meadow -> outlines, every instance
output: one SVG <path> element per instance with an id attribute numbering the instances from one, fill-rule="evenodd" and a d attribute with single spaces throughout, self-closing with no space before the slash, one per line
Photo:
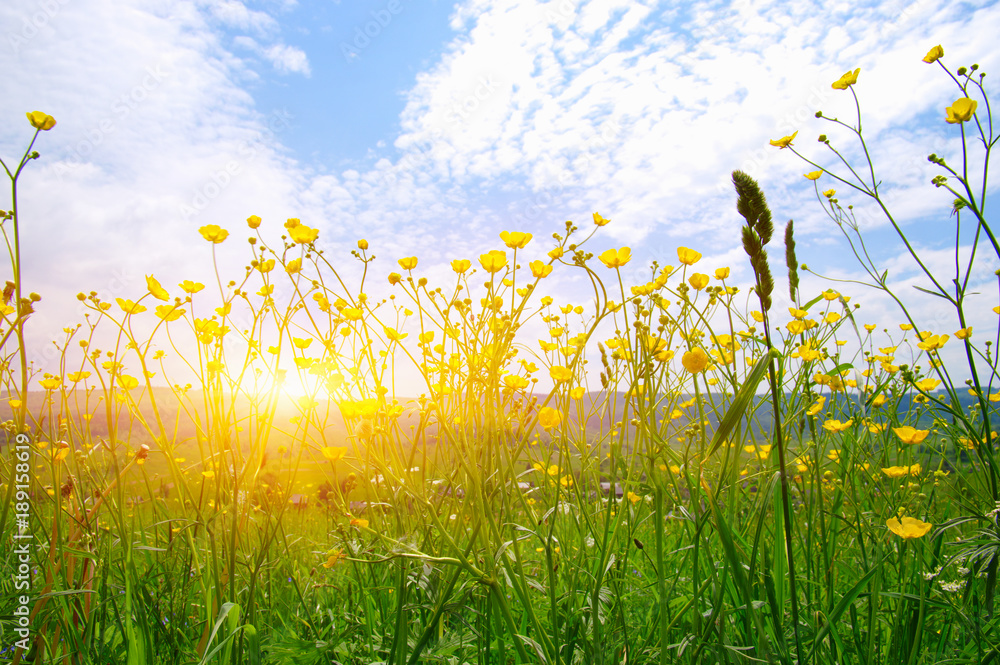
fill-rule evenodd
<path id="1" fill-rule="evenodd" d="M 929 184 L 954 194 L 940 222 L 954 228 L 955 275 L 934 275 L 885 202 L 872 160 L 852 165 L 844 147 L 821 134 L 819 162 L 796 149 L 797 133 L 770 142 L 803 162 L 821 208 L 841 230 L 869 281 L 802 293 L 792 221 L 778 241 L 765 194 L 747 173 L 732 173 L 741 238 L 756 284 L 745 290 L 730 284 L 730 267 L 708 265 L 697 248 L 680 247 L 636 285 L 622 277 L 631 248 L 594 249 L 609 218 L 567 223 L 546 238 L 509 230 L 478 256 L 451 260 L 449 280 L 432 285 L 418 256 L 379 261 L 363 238 L 348 257 L 328 255 L 308 219 L 207 224 L 197 231 L 214 252 L 249 253 L 247 271 L 209 286 L 189 280 L 167 286 L 149 274 L 145 292 L 106 301 L 97 291 L 77 295 L 88 315 L 58 339 L 58 366 L 36 371 L 24 344 L 40 296 L 21 283 L 22 260 L 43 251 L 20 243 L 16 185 L 57 123 L 43 112 L 28 112 L 33 138 L 16 168 L 3 163 L 12 184 L 11 210 L 1 214 L 11 267 L 0 311 L 3 449 L 0 458 L 1 661 L 14 663 L 491 664 L 522 663 L 990 663 L 1000 656 L 996 595 L 1000 542 L 1000 471 L 996 454 L 1000 383 L 995 355 L 1000 328 L 972 329 L 986 309 L 999 321 L 1000 302 L 971 279 L 976 266 L 1000 258 L 1000 247 L 983 209 L 994 129 L 979 67 L 946 68 L 938 45 L 923 60 L 958 88 L 941 118 L 963 143 L 956 157 L 928 157 L 941 173 Z M 873 200 L 925 278 L 924 295 L 947 304 L 950 318 L 932 329 L 908 310 L 886 271 L 871 259 L 850 201 Z M 873 291 L 899 304 L 897 327 L 878 329 L 857 306 Z M 581 274 L 590 290 L 565 303 L 546 293 L 546 281 L 556 270 Z M 859 101 L 856 124 L 817 115 L 814 124 L 865 148 Z M 832 83 L 856 101 L 857 69 Z M 528 245 L 546 244 L 547 259 L 518 263 Z M 940 352 L 958 346 L 965 362 L 947 367 Z M 786 312 L 772 305 L 778 288 L 796 304 Z M 404 376 L 420 377 L 419 393 L 403 392 Z M 233 236 L 250 230 L 242 250 Z"/>

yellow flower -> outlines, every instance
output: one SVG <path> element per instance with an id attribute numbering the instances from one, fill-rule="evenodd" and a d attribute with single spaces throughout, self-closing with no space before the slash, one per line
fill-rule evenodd
<path id="1" fill-rule="evenodd" d="M 807 411 L 807 415 L 812 416 L 816 415 L 824 408 L 826 400 L 826 396 L 819 396 L 817 400 Z"/>
<path id="2" fill-rule="evenodd" d="M 924 392 L 928 392 L 932 391 L 941 383 L 940 380 L 929 377 L 915 383 L 915 386 L 919 389 Z"/>
<path id="3" fill-rule="evenodd" d="M 39 383 L 43 389 L 48 390 L 56 390 L 62 385 L 62 381 L 60 377 L 56 376 L 56 377 L 45 378 L 39 381 Z"/>
<path id="4" fill-rule="evenodd" d="M 522 390 L 528 387 L 529 383 L 527 378 L 512 374 L 508 374 L 503 377 L 503 379 L 505 386 L 505 390 L 510 391 L 515 391 Z"/>
<path id="5" fill-rule="evenodd" d="M 893 428 L 893 430 L 903 443 L 910 444 L 920 444 L 928 435 L 930 430 L 918 430 L 911 426 L 902 426 L 897 428 Z"/>
<path id="6" fill-rule="evenodd" d="M 31 125 L 38 130 L 47 131 L 56 125 L 56 120 L 51 116 L 39 111 L 27 112 L 26 115 Z"/>
<path id="7" fill-rule="evenodd" d="M 146 311 L 146 307 L 133 301 L 128 299 L 116 298 L 117 303 L 124 313 L 129 314 L 137 314 Z"/>
<path id="8" fill-rule="evenodd" d="M 543 407 L 540 411 L 538 417 L 538 421 L 541 426 L 546 429 L 551 429 L 559 426 L 562 421 L 562 416 L 559 411 L 550 407 Z"/>
<path id="9" fill-rule="evenodd" d="M 92 374 L 88 371 L 80 371 L 82 372 L 70 373 L 66 376 L 69 380 L 75 383 L 87 378 Z"/>
<path id="10" fill-rule="evenodd" d="M 777 140 L 770 140 L 769 142 L 771 146 L 779 147 L 779 149 L 783 149 L 788 147 L 792 145 L 792 142 L 795 138 L 797 134 L 797 131 L 792 134 L 792 135 L 783 137 Z"/>
<path id="11" fill-rule="evenodd" d="M 850 428 L 853 424 L 853 419 L 843 422 L 833 419 L 829 419 L 824 422 L 823 428 L 828 431 L 833 432 L 841 432 Z"/>
<path id="12" fill-rule="evenodd" d="M 631 249 L 628 247 L 623 247 L 619 249 L 609 249 L 598 256 L 600 260 L 607 268 L 618 268 L 627 264 L 631 258 Z"/>
<path id="13" fill-rule="evenodd" d="M 682 355 L 682 364 L 687 371 L 691 373 L 698 373 L 704 371 L 709 363 L 709 355 L 700 347 L 696 347 Z"/>
<path id="14" fill-rule="evenodd" d="M 724 268 L 720 268 L 715 271 L 715 277 L 719 280 L 723 280 L 729 277 L 730 273 L 730 268 L 725 266 Z"/>
<path id="15" fill-rule="evenodd" d="M 362 518 L 355 518 L 350 521 L 350 526 L 355 526 L 362 529 L 369 527 L 369 520 Z"/>
<path id="16" fill-rule="evenodd" d="M 690 285 L 696 290 L 703 290 L 709 281 L 709 275 L 698 273 L 694 273 L 689 278 Z"/>
<path id="17" fill-rule="evenodd" d="M 339 550 L 338 550 L 331 554 L 326 562 L 322 564 L 324 568 L 328 569 L 333 567 L 340 559 L 344 558 L 343 553 Z"/>
<path id="18" fill-rule="evenodd" d="M 958 330 L 954 334 L 956 338 L 961 339 L 965 339 L 969 338 L 972 334 L 973 328 L 971 327 L 967 327 Z"/>
<path id="19" fill-rule="evenodd" d="M 187 293 L 192 294 L 196 293 L 204 289 L 204 284 L 199 283 L 189 280 L 185 280 L 178 285 L 183 291 Z"/>
<path id="20" fill-rule="evenodd" d="M 930 531 L 933 525 L 911 517 L 906 516 L 900 520 L 894 517 L 887 519 L 886 524 L 890 531 L 891 531 L 905 540 L 913 539 L 922 537 Z"/>
<path id="21" fill-rule="evenodd" d="M 977 102 L 970 98 L 964 97 L 953 102 L 952 106 L 946 108 L 946 122 L 952 124 L 956 124 L 968 121 L 971 119 L 977 108 Z"/>
<path id="22" fill-rule="evenodd" d="M 400 341 L 408 336 L 408 333 L 399 333 L 396 329 L 389 327 L 384 327 L 384 332 L 387 338 L 391 341 Z"/>
<path id="23" fill-rule="evenodd" d="M 822 169 L 804 174 L 804 177 L 809 180 L 814 181 L 819 179 L 823 173 Z"/>
<path id="24" fill-rule="evenodd" d="M 828 197 L 826 198 L 831 198 L 836 194 L 836 190 L 834 189 L 830 189 L 823 192 L 824 196 Z"/>
<path id="25" fill-rule="evenodd" d="M 556 247 L 548 252 L 548 256 L 553 259 L 556 260 L 560 258 L 564 255 L 564 249 L 561 247 Z"/>
<path id="26" fill-rule="evenodd" d="M 394 285 L 400 282 L 402 278 L 400 274 L 393 272 L 388 275 L 388 280 L 390 284 Z"/>
<path id="27" fill-rule="evenodd" d="M 920 335 L 922 341 L 917 344 L 918 348 L 929 351 L 932 351 L 943 347 L 950 337 L 947 335 L 935 335 L 925 332 Z"/>
<path id="28" fill-rule="evenodd" d="M 256 215 L 252 215 L 246 219 L 248 226 L 252 229 L 257 229 L 261 225 L 262 219 Z"/>
<path id="29" fill-rule="evenodd" d="M 542 262 L 540 259 L 530 262 L 529 267 L 533 276 L 536 278 L 543 278 L 549 275 L 553 271 L 553 266 Z"/>
<path id="30" fill-rule="evenodd" d="M 585 393 L 585 388 L 581 385 L 570 390 L 569 394 L 572 399 L 577 400 L 581 400 Z"/>
<path id="31" fill-rule="evenodd" d="M 154 309 L 157 316 L 167 322 L 176 321 L 184 315 L 185 310 L 181 309 L 175 305 L 159 305 Z"/>
<path id="32" fill-rule="evenodd" d="M 454 272 L 461 274 L 467 271 L 471 266 L 471 261 L 467 259 L 457 259 L 452 261 L 451 262 L 451 266 Z"/>
<path id="33" fill-rule="evenodd" d="M 607 225 L 611 220 L 603 217 L 597 212 L 593 212 L 593 218 L 594 224 L 599 227 Z"/>
<path id="34" fill-rule="evenodd" d="M 262 274 L 272 271 L 275 265 L 275 259 L 268 259 L 268 260 L 260 262 L 256 267 Z"/>
<path id="35" fill-rule="evenodd" d="M 294 274 L 300 272 L 301 270 L 302 261 L 301 258 L 295 258 L 290 261 L 286 264 L 285 269 L 286 273 L 290 274 Z"/>
<path id="36" fill-rule="evenodd" d="M 677 252 L 678 258 L 681 263 L 685 265 L 693 265 L 701 259 L 702 255 L 698 252 L 692 249 L 685 247 L 678 247 Z"/>
<path id="37" fill-rule="evenodd" d="M 929 64 L 935 62 L 940 58 L 944 56 L 944 51 L 942 45 L 937 45 L 928 51 L 922 61 Z"/>
<path id="38" fill-rule="evenodd" d="M 642 497 L 630 491 L 627 493 L 626 497 L 633 505 L 638 502 L 642 500 Z"/>
<path id="39" fill-rule="evenodd" d="M 169 301 L 169 294 L 151 274 L 146 276 L 147 287 L 148 291 L 156 298 L 163 301 Z"/>
<path id="40" fill-rule="evenodd" d="M 340 447 L 326 446 L 321 449 L 324 458 L 332 462 L 336 462 L 344 457 L 347 451 L 347 447 Z"/>
<path id="41" fill-rule="evenodd" d="M 122 389 L 127 390 L 135 389 L 138 385 L 138 380 L 134 377 L 127 375 L 120 375 L 118 379 L 118 384 Z"/>
<path id="42" fill-rule="evenodd" d="M 532 238 L 532 233 L 501 231 L 500 237 L 508 248 L 515 249 L 523 249 L 529 243 Z"/>
<path id="43" fill-rule="evenodd" d="M 550 377 L 557 383 L 561 383 L 570 381 L 574 375 L 571 370 L 563 366 L 551 366 L 549 370 Z"/>
<path id="44" fill-rule="evenodd" d="M 832 89 L 845 90 L 857 82 L 858 76 L 860 71 L 860 67 L 852 72 L 848 71 L 832 84 Z"/>
<path id="45" fill-rule="evenodd" d="M 418 261 L 417 257 L 407 257 L 399 260 L 398 259 L 398 263 L 402 269 L 407 271 L 412 270 L 417 266 Z"/>
<path id="46" fill-rule="evenodd" d="M 229 233 L 227 230 L 223 229 L 217 225 L 211 224 L 199 228 L 199 232 L 205 240 L 212 242 L 214 244 L 218 244 L 223 242 L 228 237 Z"/>
<path id="47" fill-rule="evenodd" d="M 369 244 L 367 240 L 365 239 L 359 239 L 357 243 L 358 248 L 363 251 L 368 249 L 369 248 Z"/>
<path id="48" fill-rule="evenodd" d="M 289 229 L 289 234 L 292 240 L 299 244 L 308 244 L 314 242 L 318 237 L 319 229 L 314 229 L 300 223 Z"/>
<path id="49" fill-rule="evenodd" d="M 501 271 L 507 264 L 507 258 L 506 253 L 500 250 L 490 250 L 488 253 L 480 255 L 480 262 L 483 268 L 488 272 L 492 274 Z"/>

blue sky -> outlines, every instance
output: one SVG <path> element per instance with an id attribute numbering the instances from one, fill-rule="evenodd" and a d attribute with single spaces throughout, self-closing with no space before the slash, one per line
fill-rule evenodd
<path id="1" fill-rule="evenodd" d="M 498 247 L 500 230 L 530 231 L 538 238 L 528 259 L 545 254 L 547 238 L 569 219 L 586 225 L 595 209 L 613 220 L 593 241 L 593 251 L 630 244 L 636 252 L 627 277 L 642 282 L 649 262 L 676 263 L 676 246 L 692 246 L 703 253 L 706 273 L 728 264 L 735 283 L 748 287 L 753 276 L 741 249 L 729 173 L 739 167 L 759 179 L 779 222 L 795 217 L 800 260 L 821 273 L 849 279 L 861 275 L 837 229 L 826 220 L 803 173 L 810 168 L 794 156 L 767 143 L 798 129 L 797 148 L 829 164 L 815 137 L 824 131 L 854 160 L 861 154 L 847 136 L 812 116 L 816 110 L 852 121 L 853 98 L 829 87 L 844 71 L 861 67 L 858 91 L 875 162 L 898 218 L 934 267 L 948 267 L 949 196 L 927 184 L 936 172 L 926 161 L 927 153 L 958 156 L 957 128 L 943 122 L 944 110 L 958 95 L 942 71 L 919 61 L 931 46 L 943 43 L 949 67 L 975 62 L 999 77 L 1000 8 L 993 2 L 713 2 L 684 5 L 646 0 L 458 1 L 202 0 L 7 0 L 0 10 L 0 154 L 12 161 L 31 134 L 23 112 L 38 109 L 54 115 L 59 123 L 37 146 L 42 153 L 20 182 L 28 287 L 46 297 L 31 325 L 35 352 L 80 318 L 74 293 L 93 288 L 108 298 L 142 296 L 145 275 L 155 271 L 164 284 L 211 275 L 211 255 L 196 228 L 214 222 L 242 237 L 245 217 L 256 213 L 275 229 L 292 216 L 320 229 L 323 248 L 346 257 L 359 236 L 369 239 L 381 274 L 395 269 L 395 259 L 417 253 L 430 276 L 445 276 L 448 261 Z M 873 252 L 907 295 L 921 281 L 881 217 L 870 214 L 866 228 Z M 887 326 L 899 319 L 885 298 L 857 286 L 852 293 L 876 322 Z M 950 333 L 954 325 L 933 301 L 913 300 L 918 313 Z M 223 271 L 234 275 L 246 261 L 246 252 L 231 243 L 221 255 Z M 988 290 L 998 261 L 984 252 L 973 282 Z M 995 294 L 989 290 L 976 325 L 991 326 Z M 552 286 L 572 299 L 574 280 L 553 275 Z M 818 292 L 827 284 L 807 276 L 802 289 Z"/>

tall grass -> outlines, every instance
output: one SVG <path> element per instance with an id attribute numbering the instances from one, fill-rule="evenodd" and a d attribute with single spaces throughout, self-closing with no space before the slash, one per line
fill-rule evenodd
<path id="1" fill-rule="evenodd" d="M 750 176 L 734 172 L 744 242 L 756 279 L 750 294 L 731 285 L 728 266 L 706 266 L 697 250 L 678 248 L 676 266 L 651 265 L 646 283 L 629 284 L 620 269 L 632 260 L 628 246 L 591 254 L 606 219 L 596 212 L 587 230 L 569 222 L 540 253 L 531 234 L 510 231 L 477 259 L 455 259 L 451 278 L 434 287 L 416 256 L 399 258 L 383 299 L 371 296 L 378 264 L 364 239 L 352 254 L 360 269 L 344 270 L 319 247 L 317 230 L 290 218 L 275 244 L 260 217 L 249 217 L 251 267 L 231 282 L 219 274 L 216 292 L 188 280 L 169 291 L 153 275 L 135 300 L 80 293 L 89 315 L 59 341 L 59 370 L 38 375 L 26 361 L 23 331 L 37 297 L 22 297 L 17 210 L 3 216 L 14 278 L 5 293 L 3 385 L 8 411 L 1 535 L 10 544 L 18 533 L 13 434 L 28 434 L 32 449 L 30 533 L 34 536 L 30 650 L 15 648 L 15 622 L 3 620 L 4 658 L 14 662 L 87 663 L 866 663 L 992 662 L 1000 653 L 995 606 L 998 543 L 994 332 L 968 329 L 976 254 L 981 237 L 997 248 L 982 207 L 987 183 L 971 181 L 969 127 L 976 127 L 986 165 L 994 140 L 985 92 L 969 67 L 952 76 L 964 95 L 978 93 L 985 108 L 975 113 L 961 100 L 948 109 L 966 147 L 961 168 L 932 158 L 948 174 L 934 183 L 955 192 L 956 277 L 949 281 L 925 272 L 934 292 L 951 304 L 967 367 L 946 369 L 939 352 L 948 339 L 901 308 L 901 331 L 877 331 L 838 290 L 800 293 L 792 224 L 786 228 L 784 258 L 789 270 L 790 319 L 772 308 L 775 281 L 766 248 L 774 234 L 765 197 Z M 880 196 L 873 163 L 857 170 L 825 139 L 845 174 L 818 164 L 808 179 L 831 178 L 878 203 L 919 265 L 925 264 Z M 847 234 L 874 287 L 903 302 L 870 258 L 851 208 L 817 187 L 818 200 Z M 546 280 L 556 270 L 579 273 L 590 289 L 567 304 L 544 295 Z M 4 550 L 5 607 L 16 603 L 17 558 Z M 208 224 L 199 231 L 215 252 L 233 252 L 227 229 Z M 37 133 L 55 125 L 37 112 L 28 116 Z M 857 71 L 833 84 L 853 95 Z M 859 106 L 858 126 L 832 120 L 862 141 Z M 417 375 L 423 384 L 413 395 L 403 377 Z M 11 176 L 12 184 L 32 157 L 31 147 Z M 794 135 L 771 143 L 793 150 Z"/>

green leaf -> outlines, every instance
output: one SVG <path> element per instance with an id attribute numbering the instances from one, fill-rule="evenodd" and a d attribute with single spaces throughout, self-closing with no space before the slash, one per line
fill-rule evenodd
<path id="1" fill-rule="evenodd" d="M 767 372 L 768 366 L 772 359 L 771 353 L 778 354 L 777 350 L 773 350 L 768 354 L 763 356 L 756 362 L 740 388 L 722 419 L 713 437 L 708 456 L 712 455 L 728 438 L 737 425 L 741 422 L 753 401 L 758 386 Z"/>

